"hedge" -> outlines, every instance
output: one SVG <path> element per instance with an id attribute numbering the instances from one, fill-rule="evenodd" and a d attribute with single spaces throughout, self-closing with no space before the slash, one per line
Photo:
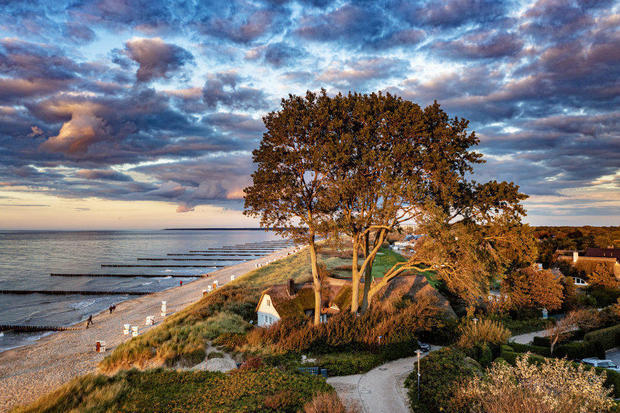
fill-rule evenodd
<path id="1" fill-rule="evenodd" d="M 501 350 L 500 358 L 512 365 L 514 365 L 518 357 L 524 353 Z M 531 363 L 541 363 L 546 359 L 542 356 L 534 354 L 530 354 L 528 361 Z"/>
<path id="2" fill-rule="evenodd" d="M 595 357 L 603 359 L 605 358 L 605 352 L 598 342 L 581 341 L 583 342 L 574 342 L 562 344 L 556 347 L 553 355 L 558 358 L 565 357 L 574 360 L 578 360 L 589 357 Z"/>
<path id="3" fill-rule="evenodd" d="M 547 357 L 551 356 L 550 352 L 550 348 L 547 346 L 530 345 L 524 344 L 514 343 L 510 343 L 510 346 L 514 351 L 522 353 L 529 352 Z"/>
<path id="4" fill-rule="evenodd" d="M 604 350 L 608 350 L 620 345 L 620 324 L 614 326 L 603 329 L 593 331 L 588 333 L 584 335 L 584 340 L 591 342 L 598 342 Z"/>

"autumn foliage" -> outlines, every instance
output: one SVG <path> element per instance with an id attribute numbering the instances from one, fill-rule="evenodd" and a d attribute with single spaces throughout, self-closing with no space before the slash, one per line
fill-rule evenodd
<path id="1" fill-rule="evenodd" d="M 503 289 L 505 294 L 509 295 L 511 303 L 512 309 L 536 309 L 545 308 L 549 310 L 555 310 L 561 308 L 563 300 L 564 289 L 560 279 L 549 270 L 539 270 L 532 266 L 518 270 L 509 275 L 505 281 Z"/>
<path id="2" fill-rule="evenodd" d="M 495 362 L 483 377 L 475 376 L 460 387 L 455 400 L 455 411 L 463 410 L 473 413 L 503 413 L 526 412 L 549 413 L 606 413 L 613 405 L 613 400 L 610 396 L 611 390 L 604 387 L 605 375 L 599 375 L 593 370 L 585 370 L 582 364 L 577 366 L 563 359 L 546 359 L 539 365 L 528 363 L 529 353 L 516 359 L 515 367 L 503 362 Z"/>
<path id="3" fill-rule="evenodd" d="M 286 318 L 266 329 L 255 329 L 248 334 L 248 344 L 250 349 L 257 350 L 274 347 L 276 351 L 283 352 L 291 351 L 298 352 L 310 351 L 319 352 L 335 351 L 339 349 L 376 350 L 384 345 L 412 341 L 419 332 L 429 330 L 438 324 L 438 308 L 433 305 L 430 298 L 415 301 L 404 300 L 401 304 L 390 311 L 379 308 L 373 308 L 360 316 L 347 312 L 343 312 L 334 316 L 327 321 L 316 326 L 310 324 L 304 319 Z"/>

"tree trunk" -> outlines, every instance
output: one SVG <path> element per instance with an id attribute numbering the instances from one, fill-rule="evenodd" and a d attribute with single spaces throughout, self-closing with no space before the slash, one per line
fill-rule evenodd
<path id="1" fill-rule="evenodd" d="M 313 286 L 315 299 L 314 314 L 314 325 L 318 325 L 320 322 L 321 300 L 321 281 L 319 277 L 317 256 L 316 252 L 315 239 L 315 235 L 311 233 L 309 241 L 309 245 L 311 261 L 311 268 L 313 280 Z"/>
<path id="2" fill-rule="evenodd" d="M 359 241 L 358 237 L 354 237 L 353 242 L 352 267 L 352 281 L 351 288 L 352 286 L 351 303 L 351 312 L 357 313 L 359 308 L 359 291 L 360 281 L 361 275 L 358 266 L 358 257 Z"/>
<path id="3" fill-rule="evenodd" d="M 372 268 L 374 260 L 369 262 L 366 268 L 364 275 L 365 280 L 364 283 L 364 287 L 362 303 L 361 311 L 363 313 L 367 310 L 369 305 L 368 298 L 368 293 L 370 289 L 372 281 Z M 368 256 L 370 251 L 370 236 L 369 232 L 366 232 L 364 240 L 364 244 L 365 260 Z M 375 235 L 375 241 L 376 242 L 378 235 Z"/>
<path id="4" fill-rule="evenodd" d="M 364 273 L 369 269 L 368 275 L 372 270 L 372 266 L 377 253 L 384 240 L 388 230 L 381 229 L 377 235 L 376 235 L 372 250 L 368 253 L 361 268 Z M 368 307 L 370 304 L 370 300 L 369 302 L 368 295 L 371 287 L 370 283 L 367 290 L 366 288 L 366 281 L 365 283 L 363 294 L 363 301 L 367 302 Z"/>

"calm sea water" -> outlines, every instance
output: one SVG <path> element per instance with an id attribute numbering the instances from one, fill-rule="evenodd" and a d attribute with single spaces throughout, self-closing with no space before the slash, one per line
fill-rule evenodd
<path id="1" fill-rule="evenodd" d="M 191 250 L 203 250 L 207 248 L 279 239 L 274 233 L 263 231 L 161 231 L 0 231 L 0 289 L 138 291 L 158 291 L 178 285 L 180 281 L 189 282 L 197 278 L 165 278 L 172 274 L 201 274 L 216 270 L 211 268 L 102 268 L 100 264 L 149 264 L 144 261 L 137 261 L 137 257 L 166 258 L 168 253 L 186 253 Z M 30 294 L 26 295 L 0 295 L 0 324 L 39 325 L 67 326 L 86 319 L 91 314 L 97 313 L 114 304 L 132 297 L 125 295 L 99 296 Z M 6 332 L 0 336 L 0 351 L 26 344 L 40 338 L 41 334 L 15 334 Z M 162 276 L 157 278 L 81 277 L 51 277 L 49 273 L 157 274 Z M 240 262 L 223 257 L 217 261 L 154 261 L 158 265 L 169 264 L 232 265 Z"/>

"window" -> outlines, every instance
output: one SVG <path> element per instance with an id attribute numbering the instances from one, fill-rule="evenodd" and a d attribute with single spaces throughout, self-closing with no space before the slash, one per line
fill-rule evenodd
<path id="1" fill-rule="evenodd" d="M 270 299 L 267 299 L 266 302 L 266 306 L 269 306 L 267 307 L 271 306 L 271 302 Z"/>

